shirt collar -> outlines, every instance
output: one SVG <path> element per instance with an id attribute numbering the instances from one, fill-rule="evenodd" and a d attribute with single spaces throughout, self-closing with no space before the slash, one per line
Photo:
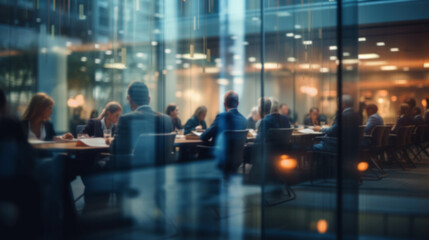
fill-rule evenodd
<path id="1" fill-rule="evenodd" d="M 107 129 L 107 126 L 105 122 L 105 118 L 104 117 L 101 119 L 102 129 L 105 130 L 110 129 L 111 130 L 113 128 L 114 124 L 111 124 L 109 129 L 108 127 Z"/>
<path id="2" fill-rule="evenodd" d="M 149 105 L 142 105 L 138 107 L 135 111 L 144 111 L 146 109 L 151 109 Z"/>

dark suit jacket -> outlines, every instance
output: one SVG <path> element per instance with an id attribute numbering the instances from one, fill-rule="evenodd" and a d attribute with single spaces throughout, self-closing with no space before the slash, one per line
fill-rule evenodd
<path id="1" fill-rule="evenodd" d="M 393 133 L 397 133 L 397 132 L 399 128 L 399 126 L 402 126 L 413 125 L 414 123 L 412 118 L 408 116 L 404 115 L 402 116 L 400 116 L 396 124 L 394 129 L 392 131 Z"/>
<path id="2" fill-rule="evenodd" d="M 216 142 L 216 137 L 221 133 L 226 130 L 242 130 L 246 129 L 247 124 L 247 120 L 243 115 L 239 113 L 237 109 L 233 108 L 226 112 L 221 113 L 217 115 L 214 121 L 211 125 L 200 137 L 200 139 L 208 143 L 210 139 L 212 144 Z"/>
<path id="3" fill-rule="evenodd" d="M 95 119 L 90 119 L 87 124 L 81 132 L 87 134 L 92 137 L 104 137 L 101 120 Z M 112 133 L 115 133 L 116 130 L 115 125 L 112 129 Z"/>
<path id="4" fill-rule="evenodd" d="M 253 120 L 252 116 L 251 116 L 247 118 L 247 128 L 252 129 L 256 129 L 256 121 Z"/>
<path id="5" fill-rule="evenodd" d="M 194 116 L 192 116 L 186 123 L 184 127 L 184 133 L 185 135 L 189 133 L 194 130 L 195 130 L 195 126 L 196 127 L 199 125 L 203 126 L 202 127 L 202 129 L 207 129 L 207 126 L 205 121 L 198 122 L 198 119 Z"/>
<path id="6" fill-rule="evenodd" d="M 41 140 L 49 141 L 53 140 L 53 139 L 56 135 L 53 125 L 50 121 L 46 121 L 45 123 L 44 121 L 44 126 L 46 134 L 45 138 Z M 29 120 L 23 120 L 22 123 L 22 127 L 26 136 L 26 138 L 28 138 L 29 124 Z"/>
<path id="7" fill-rule="evenodd" d="M 173 125 L 173 129 L 182 129 L 183 127 L 181 123 L 181 122 L 180 118 L 171 118 L 172 124 Z"/>
<path id="8" fill-rule="evenodd" d="M 132 151 L 137 141 L 140 134 L 153 133 L 169 133 L 173 131 L 172 123 L 170 117 L 161 113 L 154 112 L 148 105 L 143 105 L 145 106 L 141 106 L 133 112 L 126 114 L 122 115 L 119 119 L 119 121 L 115 135 L 115 138 L 111 145 L 111 152 L 115 154 L 130 154 Z"/>
<path id="9" fill-rule="evenodd" d="M 263 134 L 268 132 L 269 129 L 282 128 L 290 128 L 290 122 L 287 116 L 277 113 L 272 113 L 268 115 L 267 115 L 262 119 L 258 129 L 257 142 L 261 142 Z"/>
<path id="10" fill-rule="evenodd" d="M 310 116 L 308 114 L 304 119 L 304 123 L 303 121 L 304 126 L 314 126 L 313 122 Z M 316 125 L 320 126 L 320 119 L 317 119 L 317 123 Z"/>

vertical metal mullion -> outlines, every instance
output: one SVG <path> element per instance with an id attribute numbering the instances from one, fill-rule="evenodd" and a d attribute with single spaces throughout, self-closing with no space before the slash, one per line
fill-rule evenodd
<path id="1" fill-rule="evenodd" d="M 337 226 L 336 231 L 337 235 L 337 239 L 340 240 L 343 238 L 343 194 L 343 165 L 342 160 L 343 156 L 342 145 L 343 147 L 342 140 L 343 125 L 342 112 L 342 86 L 343 78 L 342 71 L 343 33 L 342 4 L 342 0 L 337 0 L 337 43 L 338 47 L 337 56 L 338 61 L 337 72 L 337 88 L 338 104 L 337 108 L 338 110 L 337 114 L 338 130 L 338 147 L 337 170 L 337 194 L 336 198 L 337 202 L 336 221 Z"/>
<path id="2" fill-rule="evenodd" d="M 264 12 L 265 0 L 260 0 L 260 4 L 261 24 L 260 28 L 261 34 L 261 39 L 260 37 L 261 45 L 261 73 L 260 71 L 261 77 L 260 81 L 261 87 L 261 104 L 262 112 L 264 112 L 264 83 L 265 71 L 264 67 L 265 59 L 265 41 L 264 18 Z M 265 216 L 264 201 L 265 195 L 264 190 L 265 192 L 265 173 L 266 169 L 265 167 L 266 161 L 266 157 L 264 144 L 262 141 L 261 146 L 261 157 L 262 167 L 261 172 L 262 170 L 261 179 L 261 234 L 261 239 L 265 239 Z M 263 135 L 261 139 L 265 139 Z"/>

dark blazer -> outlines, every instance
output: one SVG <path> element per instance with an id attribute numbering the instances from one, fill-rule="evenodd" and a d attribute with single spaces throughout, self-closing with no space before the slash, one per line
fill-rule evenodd
<path id="1" fill-rule="evenodd" d="M 393 130 L 392 131 L 393 133 L 397 133 L 397 132 L 399 128 L 399 126 L 402 126 L 413 125 L 414 123 L 413 119 L 410 117 L 405 115 L 401 115 L 403 116 L 400 116 Z"/>
<path id="2" fill-rule="evenodd" d="M 82 130 L 81 133 L 83 133 L 87 134 L 92 137 L 104 137 L 101 120 L 95 119 L 90 119 L 87 124 Z M 114 126 L 112 129 L 112 134 L 116 131 L 116 127 Z"/>
<path id="3" fill-rule="evenodd" d="M 185 135 L 189 133 L 191 133 L 191 131 L 195 130 L 195 126 L 196 127 L 199 125 L 201 125 L 203 130 L 207 129 L 207 126 L 205 121 L 203 120 L 200 122 L 199 123 L 197 117 L 193 116 L 186 122 L 186 123 L 184 127 L 184 133 Z"/>
<path id="4" fill-rule="evenodd" d="M 137 141 L 140 134 L 153 133 L 169 133 L 173 131 L 172 123 L 170 117 L 161 113 L 154 112 L 148 105 L 143 105 L 145 106 L 141 106 L 133 112 L 123 115 L 119 118 L 119 122 L 115 134 L 115 138 L 111 145 L 111 152 L 115 154 L 130 154 L 132 151 Z"/>
<path id="5" fill-rule="evenodd" d="M 290 122 L 288 117 L 284 115 L 277 113 L 272 113 L 267 115 L 262 119 L 258 129 L 258 133 L 256 141 L 261 142 L 263 134 L 268 132 L 269 129 L 282 128 L 290 128 Z"/>
<path id="6" fill-rule="evenodd" d="M 314 126 L 314 124 L 310 116 L 308 115 L 306 116 L 305 116 L 303 124 L 305 125 L 303 126 Z M 320 126 L 320 118 L 318 118 L 317 121 L 316 125 L 319 126 Z"/>
<path id="7" fill-rule="evenodd" d="M 358 138 L 359 136 L 358 127 L 360 124 L 360 116 L 351 108 L 347 108 L 342 112 L 343 130 L 342 128 L 343 137 L 342 135 L 343 149 L 343 153 L 349 156 L 354 155 L 358 148 Z M 319 151 L 326 151 L 333 152 L 337 151 L 339 125 L 336 117 L 332 126 L 328 128 L 322 128 L 321 132 L 325 133 L 325 135 L 322 139 L 320 143 L 314 145 L 312 149 Z"/>
<path id="8" fill-rule="evenodd" d="M 252 129 L 256 129 L 256 121 L 253 120 L 252 116 L 251 116 L 247 118 L 247 128 Z"/>
<path id="9" fill-rule="evenodd" d="M 216 142 L 216 137 L 221 133 L 226 130 L 242 130 L 246 129 L 247 124 L 247 120 L 243 115 L 239 113 L 237 109 L 233 108 L 226 112 L 221 113 L 217 115 L 214 121 L 211 125 L 200 137 L 200 139 L 208 143 L 210 139 L 212 144 Z"/>
<path id="10" fill-rule="evenodd" d="M 414 116 L 413 120 L 414 124 L 418 125 L 419 124 L 423 124 L 424 122 L 424 120 L 421 115 L 418 115 Z"/>
<path id="11" fill-rule="evenodd" d="M 180 118 L 171 118 L 172 124 L 173 125 L 173 129 L 182 129 L 183 127 L 181 123 L 181 122 Z"/>
<path id="12" fill-rule="evenodd" d="M 40 139 L 42 140 L 49 141 L 53 140 L 53 139 L 56 135 L 53 125 L 50 121 L 46 121 L 45 123 L 44 121 L 44 126 L 46 135 L 44 139 Z M 27 140 L 28 138 L 29 124 L 29 120 L 23 120 L 22 123 L 22 127 L 26 136 Z"/>

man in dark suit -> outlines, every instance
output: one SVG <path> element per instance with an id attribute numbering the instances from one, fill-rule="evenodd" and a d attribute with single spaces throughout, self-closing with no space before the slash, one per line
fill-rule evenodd
<path id="1" fill-rule="evenodd" d="M 342 95 L 342 133 L 343 153 L 350 155 L 355 155 L 358 148 L 358 128 L 360 120 L 360 116 L 353 110 L 353 98 L 349 95 Z M 313 148 L 315 151 L 319 151 L 336 152 L 338 144 L 338 135 L 339 125 L 336 117 L 332 126 L 328 128 L 322 128 L 321 130 L 319 126 L 314 127 L 315 132 L 320 130 L 325 135 L 319 143 L 314 145 Z"/>
<path id="2" fill-rule="evenodd" d="M 140 134 L 151 133 L 169 133 L 173 131 L 172 123 L 170 118 L 164 114 L 153 111 L 149 105 L 150 99 L 148 87 L 143 82 L 135 81 L 130 84 L 127 91 L 127 99 L 129 102 L 130 107 L 133 112 L 120 116 L 115 136 L 115 138 L 111 145 L 111 152 L 115 154 L 130 154 L 132 151 L 137 141 Z"/>
<path id="3" fill-rule="evenodd" d="M 224 97 L 224 102 L 225 112 L 219 113 L 216 117 L 214 121 L 211 125 L 200 137 L 200 139 L 207 143 L 211 145 L 215 144 L 217 136 L 226 130 L 242 130 L 246 129 L 247 124 L 247 120 L 243 115 L 238 112 L 237 108 L 239 104 L 239 97 L 237 93 L 233 91 L 228 91 Z"/>

